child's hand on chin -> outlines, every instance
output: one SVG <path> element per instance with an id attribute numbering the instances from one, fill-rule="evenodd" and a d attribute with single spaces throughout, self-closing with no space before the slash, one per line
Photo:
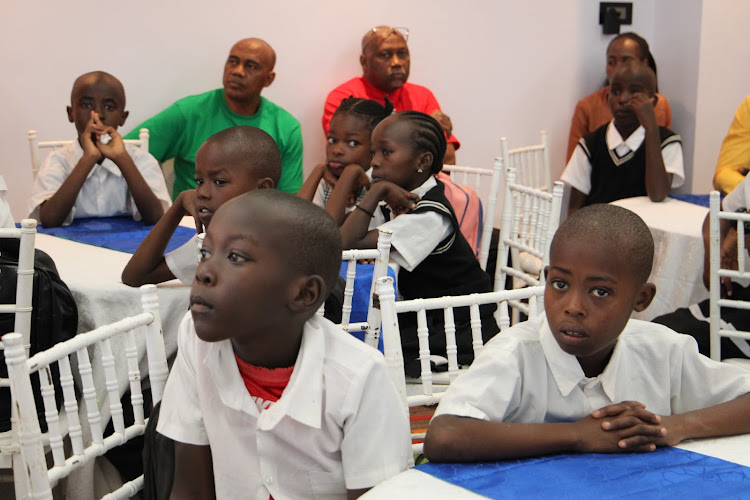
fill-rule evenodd
<path id="1" fill-rule="evenodd" d="M 642 126 L 647 129 L 654 126 L 658 126 L 656 120 L 654 109 L 656 97 L 650 97 L 645 94 L 640 92 L 635 92 L 630 100 L 630 106 Z"/>
<path id="2" fill-rule="evenodd" d="M 91 116 L 83 132 L 79 137 L 79 142 L 85 155 L 95 160 L 93 161 L 100 162 L 104 157 L 94 141 L 94 137 L 98 137 L 98 132 L 99 128 L 95 121 L 94 116 L 98 116 L 95 111 L 91 111 Z"/>
<path id="3" fill-rule="evenodd" d="M 391 182 L 388 182 L 386 191 L 383 197 L 383 199 L 389 207 L 395 217 L 402 214 L 407 213 L 416 207 L 416 202 L 419 201 L 419 196 L 404 189 Z"/>

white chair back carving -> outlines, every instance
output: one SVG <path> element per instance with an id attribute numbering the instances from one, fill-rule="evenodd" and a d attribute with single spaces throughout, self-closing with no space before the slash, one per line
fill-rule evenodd
<path id="1" fill-rule="evenodd" d="M 540 131 L 541 144 L 511 149 L 509 149 L 506 137 L 501 138 L 501 146 L 504 163 L 506 169 L 514 168 L 517 173 L 516 182 L 525 186 L 545 191 L 550 192 L 552 188 L 550 169 L 547 135 L 545 131 Z"/>
<path id="2" fill-rule="evenodd" d="M 506 187 L 500 237 L 494 283 L 494 291 L 503 290 L 506 284 L 506 277 L 511 276 L 514 280 L 513 288 L 539 285 L 544 283 L 543 269 L 549 262 L 549 250 L 552 239 L 559 225 L 562 201 L 563 185 L 560 181 L 556 182 L 551 193 L 515 183 L 515 169 L 507 169 L 506 174 Z M 528 315 L 528 306 L 517 301 L 510 302 L 515 310 Z"/>
<path id="3" fill-rule="evenodd" d="M 16 485 L 27 491 L 30 499 L 52 499 L 51 489 L 57 482 L 88 462 L 135 437 L 144 433 L 147 421 L 144 417 L 141 383 L 146 374 L 140 374 L 136 336 L 145 331 L 148 374 L 154 404 L 160 401 L 168 374 L 157 294 L 155 285 L 141 286 L 143 312 L 77 336 L 27 358 L 21 335 L 16 333 L 7 334 L 3 337 L 14 405 L 18 407 L 18 437 L 22 466 L 14 469 L 14 478 Z M 53 461 L 53 466 L 48 470 L 31 385 L 31 376 L 39 376 Z M 125 428 L 117 374 L 118 364 L 127 370 L 135 423 Z M 85 413 L 91 439 L 84 440 L 70 359 L 74 354 L 85 407 Z M 55 401 L 55 390 L 51 380 L 50 367 L 54 363 L 58 364 L 64 403 L 59 413 Z M 103 498 L 126 498 L 135 494 L 142 486 L 142 476 Z M 100 413 L 99 401 L 107 403 L 114 427 L 114 434 L 103 438 L 103 429 L 106 424 Z M 109 340 L 116 335 L 127 335 L 127 346 L 123 353 L 113 352 Z M 66 456 L 60 422 L 62 415 L 67 421 L 72 454 Z M 90 347 L 101 354 L 101 360 L 89 358 Z M 124 363 L 117 363 L 118 356 L 124 358 Z"/>
<path id="4" fill-rule="evenodd" d="M 38 141 L 37 130 L 29 130 L 27 133 L 29 142 L 32 166 L 32 179 L 36 178 L 37 173 L 45 156 L 41 150 L 52 150 L 72 143 L 74 140 L 44 141 Z M 139 139 L 131 140 L 124 140 L 124 142 L 134 144 L 147 151 L 149 147 L 149 131 L 145 128 L 139 129 Z"/>
<path id="5" fill-rule="evenodd" d="M 479 305 L 497 303 L 501 319 L 499 323 L 501 332 L 509 326 L 508 305 L 509 300 L 529 300 L 531 316 L 541 311 L 541 303 L 543 298 L 544 286 L 529 287 L 517 290 L 507 290 L 470 295 L 400 301 L 395 301 L 391 277 L 378 279 L 377 295 L 382 317 L 382 330 L 386 363 L 391 377 L 400 395 L 407 415 L 410 407 L 435 405 L 441 400 L 447 385 L 459 375 L 460 369 L 457 359 L 457 345 L 455 335 L 454 308 L 468 306 L 470 310 L 470 320 L 472 331 L 472 344 L 475 357 L 479 354 L 483 346 L 480 312 Z M 405 312 L 417 312 L 417 334 L 419 342 L 419 356 L 421 372 L 419 394 L 408 395 L 398 319 L 398 314 Z M 441 381 L 439 391 L 435 386 L 435 375 L 432 371 L 426 312 L 439 309 L 444 310 L 446 343 L 448 363 L 448 376 L 446 381 Z M 422 443 L 413 445 L 414 453 L 422 453 Z M 424 433 L 412 434 L 412 439 L 423 439 Z"/>
<path id="6" fill-rule="evenodd" d="M 721 317 L 721 308 L 728 308 L 740 309 L 750 311 L 750 302 L 725 298 L 721 298 L 721 279 L 725 277 L 735 280 L 750 280 L 750 272 L 746 266 L 748 256 L 745 242 L 746 232 L 743 224 L 750 221 L 750 213 L 741 213 L 721 211 L 721 203 L 719 191 L 712 191 L 710 195 L 710 209 L 709 213 L 710 221 L 710 297 L 709 301 L 710 329 L 710 358 L 721 361 L 721 339 L 726 336 L 746 351 L 750 343 L 750 332 L 731 329 L 722 326 Z M 736 224 L 737 238 L 737 270 L 730 269 L 721 267 L 720 220 L 729 220 Z M 723 360 L 750 370 L 750 359 L 733 358 Z"/>

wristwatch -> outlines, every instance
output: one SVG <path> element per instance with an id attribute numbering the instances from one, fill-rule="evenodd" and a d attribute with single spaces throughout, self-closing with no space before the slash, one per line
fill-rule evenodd
<path id="1" fill-rule="evenodd" d="M 743 228 L 746 235 L 750 235 L 750 221 L 744 221 L 743 224 Z M 747 208 L 743 207 L 741 207 L 737 209 L 736 208 L 735 213 L 750 213 Z M 734 221 L 733 220 L 735 229 L 736 229 L 738 221 Z"/>

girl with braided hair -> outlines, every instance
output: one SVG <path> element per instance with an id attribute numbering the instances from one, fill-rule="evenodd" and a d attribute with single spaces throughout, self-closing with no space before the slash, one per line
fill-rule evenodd
<path id="1" fill-rule="evenodd" d="M 405 111 L 386 118 L 375 127 L 372 134 L 371 187 L 341 227 L 344 248 L 376 248 L 379 228 L 391 230 L 392 234 L 391 261 L 399 266 L 397 281 L 399 295 L 404 299 L 426 298 L 487 292 L 492 290 L 490 277 L 482 270 L 470 246 L 462 235 L 453 209 L 444 194 L 444 186 L 434 175 L 442 169 L 446 145 L 445 135 L 439 123 L 429 115 L 413 111 Z M 413 312 L 399 315 L 406 374 L 419 376 L 418 344 L 416 332 L 416 316 Z M 456 308 L 454 312 L 459 363 L 468 365 L 473 359 L 468 308 Z M 438 314 L 427 314 L 431 353 L 445 356 L 446 350 L 442 311 L 432 311 Z M 492 315 L 496 306 L 481 307 L 483 336 L 487 340 L 499 331 Z"/>
<path id="2" fill-rule="evenodd" d="M 371 151 L 370 139 L 372 131 L 378 123 L 392 113 L 393 105 L 386 99 L 385 106 L 373 100 L 350 97 L 342 101 L 333 116 L 327 136 L 326 155 L 326 162 L 316 166 L 298 193 L 298 196 L 309 200 L 322 207 L 341 225 L 346 216 L 364 196 L 370 183 L 368 172 L 370 167 Z"/>

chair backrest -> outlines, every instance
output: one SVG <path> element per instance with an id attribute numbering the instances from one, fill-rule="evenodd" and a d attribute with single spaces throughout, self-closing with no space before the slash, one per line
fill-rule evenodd
<path id="1" fill-rule="evenodd" d="M 35 241 L 37 221 L 33 219 L 24 219 L 21 223 L 21 228 L 0 228 L 0 238 L 10 238 L 19 239 L 19 247 L 17 275 L 16 297 L 15 304 L 0 304 L 0 313 L 15 313 L 14 324 L 14 331 L 23 335 L 24 345 L 28 346 L 30 342 L 30 337 L 32 310 L 33 282 L 34 269 Z M 0 386 L 5 385 L 0 378 Z M 0 349 L 3 345 L 0 341 Z"/>
<path id="2" fill-rule="evenodd" d="M 346 279 L 342 312 L 341 328 L 349 332 L 365 332 L 364 340 L 367 344 L 377 348 L 380 336 L 380 310 L 373 306 L 373 298 L 377 279 L 387 276 L 391 244 L 392 232 L 387 230 L 379 230 L 377 249 L 358 249 L 346 250 L 342 252 L 342 262 L 347 262 Z M 358 262 L 362 260 L 375 260 L 372 279 L 369 288 L 367 313 L 366 322 L 349 323 L 352 313 Z M 325 310 L 322 304 L 317 313 L 322 316 Z"/>
<path id="3" fill-rule="evenodd" d="M 45 156 L 40 150 L 45 149 L 49 150 L 61 147 L 72 143 L 74 140 L 46 141 L 38 141 L 37 130 L 30 130 L 27 132 L 30 148 L 32 168 L 32 179 L 36 178 L 37 173 Z M 123 142 L 137 145 L 143 150 L 148 151 L 149 147 L 149 130 L 142 127 L 139 131 L 139 139 L 131 140 L 126 140 Z"/>
<path id="4" fill-rule="evenodd" d="M 137 337 L 136 330 L 145 330 L 145 348 L 148 360 L 148 374 L 154 404 L 160 401 L 168 373 L 157 295 L 155 285 L 141 286 L 143 312 L 77 336 L 27 358 L 20 333 L 11 333 L 4 336 L 6 360 L 10 377 L 13 403 L 18 409 L 17 437 L 20 444 L 22 467 L 14 468 L 14 481 L 29 492 L 29 498 L 52 498 L 51 488 L 62 478 L 66 477 L 84 464 L 139 435 L 144 433 L 147 420 L 144 415 L 141 381 L 147 377 L 139 372 L 139 345 L 144 343 Z M 36 372 L 39 376 L 52 455 L 54 465 L 48 470 L 42 443 L 42 437 L 31 388 L 31 375 Z M 125 428 L 118 381 L 118 365 L 122 377 L 127 370 L 135 423 Z M 70 359 L 74 353 L 78 370 L 77 382 L 81 385 L 91 439 L 85 444 Z M 57 362 L 64 401 L 63 408 L 58 414 L 50 366 Z M 107 498 L 123 498 L 134 495 L 142 486 L 143 476 L 126 484 Z M 106 423 L 100 415 L 99 400 L 107 401 L 115 432 L 104 439 L 103 427 Z M 67 420 L 72 454 L 66 458 L 60 420 Z M 124 335 L 125 349 L 112 349 L 110 340 L 117 335 Z M 93 353 L 93 364 L 89 355 L 90 349 Z"/>
<path id="5" fill-rule="evenodd" d="M 514 278 L 520 286 L 535 286 L 543 283 L 543 270 L 549 261 L 549 250 L 552 239 L 559 225 L 562 204 L 563 184 L 555 181 L 552 193 L 515 183 L 515 169 L 506 169 L 506 186 L 494 284 L 495 291 L 505 289 L 507 276 Z M 528 309 L 526 305 L 514 301 L 512 305 L 526 315 Z"/>
<path id="6" fill-rule="evenodd" d="M 501 138 L 501 147 L 504 160 L 504 165 L 506 169 L 515 168 L 517 173 L 516 182 L 525 186 L 550 192 L 552 188 L 550 169 L 547 135 L 545 131 L 540 131 L 541 143 L 536 145 L 517 148 L 509 149 L 506 137 Z"/>
<path id="7" fill-rule="evenodd" d="M 516 290 L 507 290 L 460 296 L 396 301 L 392 284 L 392 278 L 387 277 L 378 279 L 377 288 L 377 295 L 382 317 L 382 331 L 386 362 L 390 376 L 398 390 L 407 413 L 410 407 L 435 405 L 440 401 L 447 387 L 441 384 L 440 390 L 436 391 L 430 358 L 429 335 L 427 324 L 427 311 L 440 309 L 444 311 L 445 325 L 446 349 L 448 361 L 448 384 L 458 376 L 459 370 L 455 333 L 454 308 L 469 306 L 472 332 L 472 344 L 476 358 L 483 346 L 480 311 L 479 306 L 484 304 L 497 303 L 501 318 L 499 326 L 501 331 L 509 327 L 508 300 L 529 300 L 531 317 L 541 310 L 541 301 L 544 291 L 543 285 Z M 398 313 L 417 312 L 417 331 L 421 372 L 420 382 L 421 388 L 418 394 L 407 394 L 407 389 L 398 317 Z M 422 453 L 422 443 L 414 443 L 414 453 Z M 413 440 L 423 439 L 424 433 L 411 434 Z"/>
<path id="8" fill-rule="evenodd" d="M 712 191 L 710 195 L 710 209 L 709 213 L 710 223 L 710 297 L 709 301 L 710 341 L 710 358 L 721 361 L 721 339 L 726 336 L 739 345 L 743 342 L 745 351 L 750 341 L 750 332 L 731 329 L 722 327 L 721 316 L 721 307 L 750 310 L 750 302 L 732 299 L 721 299 L 721 279 L 726 277 L 736 280 L 750 280 L 750 271 L 745 270 L 748 257 L 745 241 L 746 234 L 744 224 L 750 221 L 750 213 L 741 213 L 721 211 L 721 203 L 719 191 Z M 721 220 L 729 220 L 736 224 L 737 240 L 737 270 L 721 267 L 721 255 L 720 224 Z M 725 361 L 750 369 L 750 359 L 726 359 Z"/>
<path id="9" fill-rule="evenodd" d="M 497 158 L 492 169 L 487 169 L 463 166 L 443 165 L 443 171 L 450 175 L 452 181 L 457 184 L 472 187 L 479 196 L 482 202 L 482 213 L 481 229 L 478 259 L 482 269 L 486 270 L 497 203 L 500 181 L 503 177 L 503 158 Z"/>

